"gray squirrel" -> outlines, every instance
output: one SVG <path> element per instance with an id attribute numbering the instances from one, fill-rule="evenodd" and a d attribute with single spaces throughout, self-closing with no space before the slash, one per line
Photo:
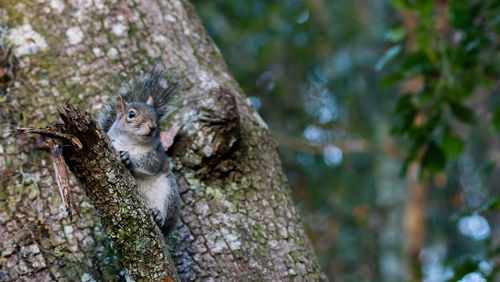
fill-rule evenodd
<path id="1" fill-rule="evenodd" d="M 169 165 L 167 156 L 161 142 L 160 133 L 160 122 L 167 112 L 167 105 L 179 89 L 179 81 L 176 74 L 168 71 L 159 64 L 155 64 L 149 74 L 138 80 L 126 84 L 121 92 L 115 98 L 115 103 L 105 107 L 99 118 L 99 123 L 103 130 L 107 132 L 115 148 L 120 154 L 121 160 L 131 172 L 136 181 L 139 192 L 145 200 L 146 204 L 151 210 L 153 217 L 165 236 L 172 232 L 178 219 L 180 206 L 180 200 L 177 183 Z"/>

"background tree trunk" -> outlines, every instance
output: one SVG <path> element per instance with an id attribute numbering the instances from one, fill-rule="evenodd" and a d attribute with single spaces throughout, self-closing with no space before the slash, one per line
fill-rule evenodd
<path id="1" fill-rule="evenodd" d="M 0 0 L 3 20 L 9 24 L 10 38 L 17 46 L 14 50 L 19 59 L 16 82 L 1 99 L 2 128 L 0 133 L 0 280 L 74 280 L 79 279 L 118 280 L 123 274 L 93 206 L 81 190 L 74 186 L 75 197 L 83 218 L 70 221 L 61 209 L 61 201 L 47 154 L 34 149 L 36 141 L 23 136 L 14 136 L 11 130 L 18 126 L 43 126 L 56 121 L 55 109 L 66 99 L 95 114 L 124 80 L 136 77 L 150 69 L 155 60 L 185 73 L 186 80 L 177 107 L 164 126 L 168 127 L 177 121 L 183 126 L 170 152 L 175 173 L 180 186 L 183 203 L 180 226 L 167 242 L 181 280 L 209 279 L 226 280 L 324 280 L 312 249 L 293 206 L 274 142 L 265 124 L 250 104 L 228 71 L 220 53 L 205 32 L 192 6 L 185 1 L 41 0 L 35 2 Z"/>

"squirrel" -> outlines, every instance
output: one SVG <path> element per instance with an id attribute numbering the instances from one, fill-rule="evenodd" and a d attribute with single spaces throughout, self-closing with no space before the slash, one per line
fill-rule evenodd
<path id="1" fill-rule="evenodd" d="M 168 71 L 156 63 L 148 75 L 125 85 L 122 90 L 115 98 L 115 103 L 105 107 L 98 120 L 100 125 L 110 138 L 114 147 L 119 153 L 121 160 L 134 176 L 139 191 L 145 200 L 147 207 L 150 208 L 154 219 L 164 235 L 169 235 L 173 230 L 178 219 L 180 207 L 180 198 L 175 177 L 170 168 L 168 159 L 160 139 L 160 122 L 167 112 L 167 105 L 173 96 L 177 93 L 179 86 L 179 81 L 176 74 Z"/>

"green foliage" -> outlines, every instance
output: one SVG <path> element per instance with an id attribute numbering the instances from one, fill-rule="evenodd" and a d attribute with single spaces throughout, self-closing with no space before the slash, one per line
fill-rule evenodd
<path id="1" fill-rule="evenodd" d="M 426 150 L 422 159 L 422 166 L 434 172 L 442 170 L 446 162 L 446 156 L 442 149 L 436 144 L 433 142 L 431 142 L 426 149 Z"/>
<path id="2" fill-rule="evenodd" d="M 453 133 L 459 123 L 477 125 L 476 113 L 469 107 L 475 93 L 481 86 L 489 91 L 495 91 L 491 86 L 492 79 L 500 74 L 497 66 L 500 62 L 498 55 L 499 48 L 495 34 L 500 30 L 500 21 L 497 16 L 500 12 L 500 5 L 494 1 L 479 1 L 457 0 L 451 1 L 446 14 L 440 14 L 434 1 L 425 1 L 393 0 L 394 5 L 399 8 L 410 11 L 419 23 L 413 34 L 407 34 L 407 38 L 415 36 L 417 45 L 415 51 L 404 51 L 387 76 L 380 81 L 380 85 L 385 86 L 411 79 L 422 79 L 422 85 L 417 89 L 412 89 L 415 94 L 402 96 L 395 107 L 396 121 L 393 128 L 393 133 L 404 138 L 409 147 L 408 161 L 418 161 L 426 169 L 435 172 L 443 170 L 448 160 L 458 157 L 466 145 L 462 139 Z M 399 50 L 402 43 L 398 40 L 381 59 L 381 65 L 385 65 L 389 60 L 396 56 L 394 49 Z M 496 110 L 492 122 L 495 128 L 500 128 L 500 110 Z M 436 28 L 436 21 L 441 20 L 446 21 L 445 15 L 449 16 L 448 28 Z"/>
<path id="3" fill-rule="evenodd" d="M 387 50 L 375 66 L 375 70 L 378 71 L 379 71 L 389 62 L 393 59 L 401 52 L 402 48 L 402 46 L 400 45 L 395 45 Z M 389 35 L 389 37 L 396 38 L 398 38 L 397 35 Z"/>
<path id="4" fill-rule="evenodd" d="M 464 141 L 459 137 L 453 134 L 453 133 L 450 128 L 445 128 L 443 134 L 442 133 L 441 145 L 448 158 L 455 158 L 459 156 L 463 152 L 465 145 Z"/>
<path id="5" fill-rule="evenodd" d="M 452 160 L 462 157 L 465 149 L 476 150 L 476 155 L 485 154 L 486 148 L 473 149 L 479 144 L 476 136 L 468 136 L 469 131 L 477 133 L 483 126 L 480 116 L 484 117 L 486 113 L 476 110 L 478 103 L 494 105 L 486 108 L 491 110 L 491 124 L 484 127 L 500 131 L 500 101 L 495 93 L 497 89 L 494 83 L 500 75 L 499 37 L 500 25 L 500 5 L 499 1 L 477 0 L 453 0 L 448 3 L 433 1 L 393 0 L 393 4 L 400 10 L 404 10 L 416 20 L 418 26 L 407 31 L 405 39 L 391 40 L 394 45 L 386 52 L 392 54 L 391 50 L 403 46 L 411 46 L 384 62 L 386 77 L 380 80 L 379 85 L 386 86 L 404 82 L 412 93 L 401 94 L 393 109 L 395 116 L 392 133 L 401 138 L 408 150 L 403 168 L 404 173 L 409 162 L 417 161 L 423 169 L 433 173 L 445 171 L 450 179 L 466 179 L 461 175 L 456 175 L 454 170 L 445 170 L 446 166 L 455 164 Z M 487 271 L 481 270 L 481 266 L 494 260 L 498 255 L 491 241 L 476 242 L 476 248 L 468 250 L 461 244 L 457 255 L 450 251 L 448 264 L 454 272 L 449 281 L 458 281 L 467 275 L 476 274 L 492 281 L 499 270 Z M 468 216 L 481 214 L 485 216 L 489 213 L 500 211 L 500 198 L 494 198 L 464 209 L 453 216 L 456 224 Z M 496 165 L 492 163 L 485 166 L 480 178 L 484 187 Z"/>
<path id="6" fill-rule="evenodd" d="M 499 108 L 498 106 L 494 112 L 493 121 L 492 119 L 493 125 L 496 131 L 500 131 L 500 105 Z"/>
<path id="7" fill-rule="evenodd" d="M 454 268 L 454 274 L 452 278 L 446 281 L 457 281 L 459 280 L 467 274 L 477 271 L 479 266 L 480 261 L 476 260 L 466 260 L 459 265 Z"/>

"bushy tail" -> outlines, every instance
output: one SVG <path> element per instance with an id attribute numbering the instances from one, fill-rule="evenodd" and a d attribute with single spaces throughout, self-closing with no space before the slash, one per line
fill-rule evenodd
<path id="1" fill-rule="evenodd" d="M 113 97 L 113 101 L 102 110 L 98 119 L 99 124 L 104 131 L 107 132 L 114 122 L 116 118 L 116 112 L 114 100 L 117 95 L 122 96 L 126 102 L 146 102 L 151 95 L 154 101 L 154 106 L 157 112 L 160 121 L 168 112 L 168 105 L 174 95 L 178 92 L 180 85 L 180 76 L 177 72 L 169 71 L 160 64 L 155 64 L 149 73 L 137 80 L 135 80 L 125 83 L 119 93 Z"/>

